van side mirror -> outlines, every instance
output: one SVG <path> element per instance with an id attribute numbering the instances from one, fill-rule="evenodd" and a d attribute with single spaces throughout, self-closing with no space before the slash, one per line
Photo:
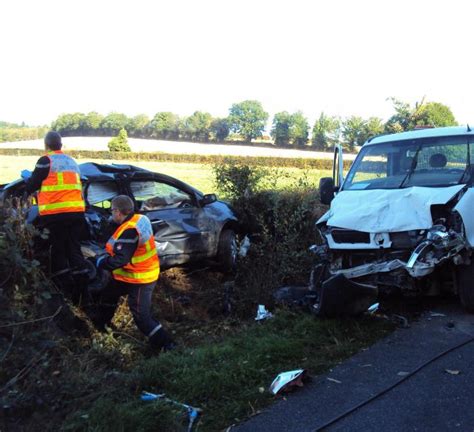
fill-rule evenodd
<path id="1" fill-rule="evenodd" d="M 320 179 L 319 186 L 320 200 L 322 204 L 324 204 L 329 205 L 333 199 L 335 195 L 335 188 L 334 181 L 332 177 L 326 177 Z"/>
<path id="2" fill-rule="evenodd" d="M 213 203 L 218 200 L 215 194 L 207 194 L 203 196 L 203 197 L 200 201 L 200 205 L 203 206 Z"/>

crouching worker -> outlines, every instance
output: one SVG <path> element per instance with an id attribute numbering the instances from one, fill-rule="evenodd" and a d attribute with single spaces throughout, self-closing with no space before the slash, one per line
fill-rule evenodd
<path id="1" fill-rule="evenodd" d="M 99 325 L 109 323 L 113 317 L 121 296 L 128 295 L 128 305 L 138 328 L 147 336 L 152 347 L 156 349 L 170 350 L 175 347 L 173 341 L 159 322 L 152 317 L 151 312 L 152 294 L 159 276 L 159 260 L 156 249 L 151 223 L 147 217 L 139 214 L 135 214 L 133 201 L 128 196 L 120 195 L 112 200 L 111 210 L 113 219 L 119 226 L 106 244 L 107 255 L 103 255 L 98 258 L 96 264 L 98 268 L 111 271 L 113 280 L 100 294 L 101 313 Z"/>

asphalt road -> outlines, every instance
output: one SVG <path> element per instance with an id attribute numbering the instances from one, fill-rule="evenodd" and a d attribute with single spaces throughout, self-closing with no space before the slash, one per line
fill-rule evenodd
<path id="1" fill-rule="evenodd" d="M 426 362 L 455 346 L 474 338 L 474 315 L 465 314 L 457 304 L 439 306 L 423 313 L 417 321 L 411 323 L 409 328 L 397 330 L 385 339 L 341 364 L 325 375 L 317 377 L 307 385 L 275 403 L 268 409 L 244 423 L 232 428 L 232 432 L 269 431 L 275 432 L 338 431 L 474 431 L 474 342 L 469 343 L 442 356 L 423 367 Z M 397 383 L 403 382 L 351 413 L 328 426 L 324 425 Z M 340 380 L 340 384 L 328 379 Z"/>

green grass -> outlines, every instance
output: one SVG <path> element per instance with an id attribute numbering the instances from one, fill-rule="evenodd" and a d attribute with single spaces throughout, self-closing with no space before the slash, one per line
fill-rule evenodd
<path id="1" fill-rule="evenodd" d="M 214 177 L 211 165 L 207 164 L 139 161 L 93 159 L 89 159 L 88 161 L 99 163 L 119 163 L 124 164 L 129 163 L 150 170 L 166 174 L 179 179 L 191 185 L 205 193 L 211 193 L 218 190 L 214 182 Z M 272 187 L 279 189 L 289 186 L 302 181 L 318 187 L 320 177 L 332 176 L 332 172 L 328 170 L 291 168 L 286 167 L 282 168 L 273 169 L 273 178 Z M 7 183 L 20 177 L 20 172 L 24 169 L 33 170 L 38 157 L 36 156 L 18 156 L 0 155 L 0 184 Z M 87 160 L 78 159 L 79 164 Z"/>
<path id="2" fill-rule="evenodd" d="M 312 375 L 321 374 L 361 349 L 368 346 L 391 330 L 388 322 L 369 317 L 357 320 L 322 320 L 306 314 L 283 311 L 277 311 L 276 317 L 265 322 L 243 325 L 238 331 L 215 343 L 205 343 L 195 348 L 188 348 L 168 353 L 142 361 L 124 380 L 123 386 L 117 386 L 117 391 L 99 400 L 88 409 L 77 414 L 67 422 L 67 430 L 107 431 L 128 430 L 126 425 L 133 425 L 133 430 L 147 431 L 164 430 L 180 430 L 176 424 L 179 414 L 162 402 L 143 402 L 138 398 L 141 391 L 166 394 L 169 398 L 201 408 L 203 412 L 199 430 L 208 431 L 220 430 L 243 419 L 270 404 L 274 398 L 268 390 L 269 385 L 278 373 L 304 367 Z M 161 410 L 159 415 L 155 415 L 157 409 Z M 168 411 L 168 415 L 163 414 L 163 410 Z"/>

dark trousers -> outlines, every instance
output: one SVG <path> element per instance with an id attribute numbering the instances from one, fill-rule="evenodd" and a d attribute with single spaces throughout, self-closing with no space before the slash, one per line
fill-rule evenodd
<path id="1" fill-rule="evenodd" d="M 43 227 L 49 230 L 49 240 L 51 247 L 51 267 L 52 279 L 62 291 L 64 293 L 71 297 L 74 304 L 80 304 L 87 292 L 88 276 L 87 263 L 81 252 L 80 239 L 84 237 L 86 228 L 84 214 L 80 213 L 68 213 L 45 216 L 40 219 Z"/>
<path id="2" fill-rule="evenodd" d="M 44 226 L 50 231 L 49 238 L 51 245 L 51 269 L 53 274 L 69 268 L 72 273 L 85 269 L 85 260 L 82 254 L 80 244 L 80 239 L 83 229 L 84 219 L 72 219 L 58 220 L 53 223 L 48 223 Z"/>
<path id="3" fill-rule="evenodd" d="M 112 319 L 121 296 L 128 295 L 128 305 L 137 326 L 142 333 L 147 336 L 154 335 L 161 327 L 161 323 L 152 317 L 151 310 L 152 293 L 156 285 L 156 281 L 148 284 L 132 284 L 113 280 L 102 292 L 100 296 L 100 318 L 101 324 L 108 324 Z"/>

